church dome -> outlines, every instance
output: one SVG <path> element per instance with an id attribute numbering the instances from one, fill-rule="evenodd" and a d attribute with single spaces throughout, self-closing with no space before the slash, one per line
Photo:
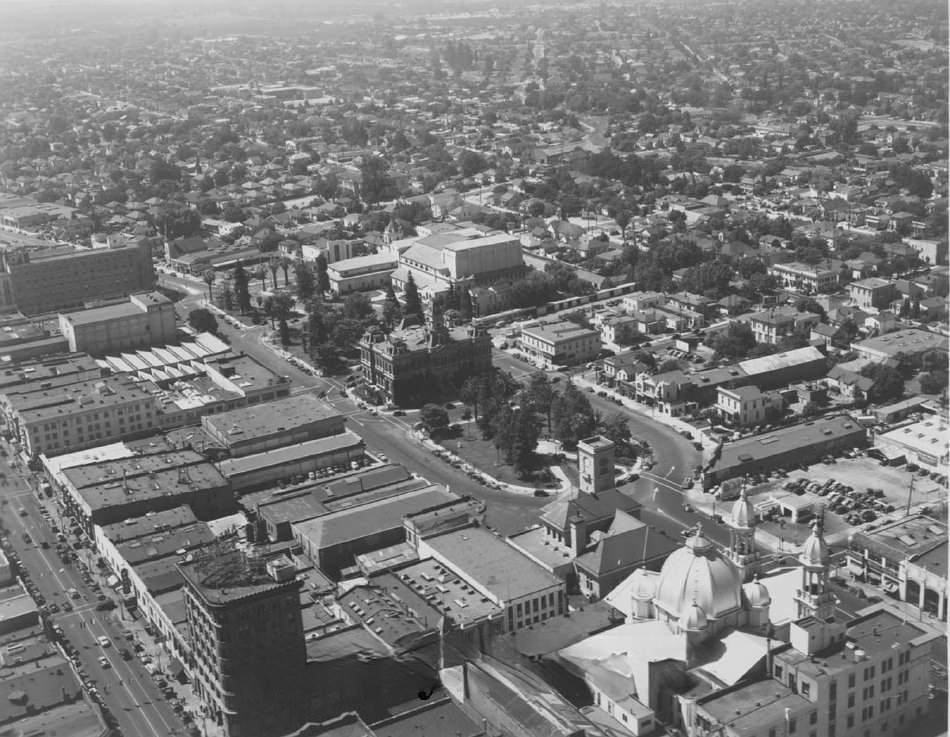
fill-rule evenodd
<path id="1" fill-rule="evenodd" d="M 734 504 L 731 511 L 730 522 L 731 526 L 735 528 L 749 528 L 753 526 L 755 521 L 755 513 L 753 505 L 748 499 L 745 489 L 743 487 L 739 497 Z"/>
<path id="2" fill-rule="evenodd" d="M 813 567 L 821 567 L 827 564 L 829 552 L 828 547 L 823 536 L 823 526 L 819 518 L 813 525 L 812 532 L 803 545 L 800 560 L 803 565 Z"/>
<path id="3" fill-rule="evenodd" d="M 679 619 L 678 623 L 681 630 L 688 631 L 700 631 L 706 629 L 708 622 L 705 614 L 702 608 L 694 600 L 691 605 L 685 610 Z"/>
<path id="4" fill-rule="evenodd" d="M 748 602 L 751 607 L 764 607 L 771 605 L 771 598 L 768 590 L 759 580 L 757 575 L 754 580 L 743 587 Z"/>
<path id="5" fill-rule="evenodd" d="M 741 606 L 741 576 L 735 567 L 722 556 L 714 544 L 703 535 L 700 527 L 686 542 L 685 546 L 669 556 L 663 565 L 657 583 L 655 605 L 676 619 L 687 612 L 693 602 L 699 606 L 707 618 L 717 619 Z"/>

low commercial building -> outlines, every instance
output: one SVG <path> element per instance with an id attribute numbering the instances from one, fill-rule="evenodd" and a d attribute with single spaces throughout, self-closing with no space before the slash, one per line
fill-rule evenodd
<path id="1" fill-rule="evenodd" d="M 890 458 L 903 455 L 907 462 L 940 474 L 947 474 L 950 461 L 950 436 L 947 424 L 936 416 L 877 435 L 875 439 L 875 446 L 887 451 Z"/>
<path id="2" fill-rule="evenodd" d="M 75 352 L 84 352 L 98 356 L 144 347 L 174 342 L 177 334 L 175 308 L 173 302 L 159 291 L 130 295 L 129 302 L 59 315 L 59 326 L 62 334 L 68 342 L 69 350 Z"/>
<path id="3" fill-rule="evenodd" d="M 948 573 L 948 529 L 946 523 L 918 514 L 898 520 L 873 530 L 855 532 L 850 536 L 847 557 L 849 574 L 861 580 L 881 587 L 884 593 L 909 604 L 919 611 L 921 615 L 925 612 L 943 621 L 947 621 Z"/>
<path id="4" fill-rule="evenodd" d="M 330 291 L 337 295 L 344 295 L 349 293 L 379 289 L 384 289 L 391 283 L 391 275 L 396 268 L 398 261 L 396 256 L 388 252 L 342 260 L 328 266 L 327 273 L 330 284 Z"/>
<path id="5" fill-rule="evenodd" d="M 851 349 L 856 352 L 858 356 L 874 362 L 882 362 L 901 354 L 906 357 L 911 358 L 932 350 L 947 352 L 947 338 L 938 333 L 910 328 L 901 330 L 851 343 Z"/>
<path id="6" fill-rule="evenodd" d="M 798 464 L 814 462 L 827 455 L 833 455 L 845 449 L 866 446 L 868 442 L 866 430 L 855 420 L 846 414 L 825 417 L 736 441 L 723 444 L 702 474 L 703 487 L 707 489 L 728 479 L 754 473 L 769 472 L 781 466 L 794 466 Z"/>
<path id="7" fill-rule="evenodd" d="M 113 571 L 120 571 L 121 561 L 118 555 L 110 555 L 117 545 L 154 535 L 166 533 L 195 524 L 197 520 L 190 507 L 184 505 L 144 515 L 105 525 L 95 525 L 93 539 L 100 556 L 104 558 Z"/>
<path id="8" fill-rule="evenodd" d="M 288 445 L 342 433 L 344 429 L 344 416 L 327 403 L 310 394 L 303 394 L 282 398 L 274 401 L 202 417 L 201 422 L 204 432 L 233 458 L 258 453 Z"/>
<path id="9" fill-rule="evenodd" d="M 523 327 L 519 343 L 525 354 L 538 366 L 547 369 L 557 366 L 569 366 L 594 360 L 601 348 L 600 335 L 596 330 L 583 327 L 572 322 L 562 321 L 550 323 L 537 323 Z"/>
<path id="10" fill-rule="evenodd" d="M 305 552 L 323 572 L 335 579 L 339 577 L 343 569 L 354 565 L 356 555 L 405 541 L 404 516 L 458 502 L 458 497 L 440 486 L 433 485 L 388 498 L 381 499 L 350 508 L 346 508 L 292 525 L 293 535 Z"/>
<path id="11" fill-rule="evenodd" d="M 94 525 L 102 526 L 187 504 L 199 519 L 209 520 L 237 511 L 233 494 L 227 481 L 216 467 L 191 449 L 144 454 L 68 468 L 59 472 L 57 483 L 68 514 L 76 520 L 91 538 L 95 536 Z"/>
<path id="12" fill-rule="evenodd" d="M 480 327 L 458 327 L 450 330 L 440 326 L 434 329 L 426 326 L 402 327 L 387 334 L 377 328 L 372 328 L 366 332 L 360 342 L 362 377 L 380 391 L 388 402 L 397 405 L 418 401 L 426 401 L 441 394 L 455 394 L 467 378 L 485 373 L 491 369 L 491 336 Z"/>
<path id="13" fill-rule="evenodd" d="M 274 484 L 278 481 L 296 478 L 306 478 L 308 474 L 335 466 L 349 467 L 351 463 L 362 462 L 364 458 L 364 444 L 361 438 L 353 432 L 347 430 L 338 434 L 272 449 L 262 452 L 221 460 L 218 467 L 231 486 L 235 493 L 242 493 Z"/>
<path id="14" fill-rule="evenodd" d="M 564 582 L 520 552 L 501 538 L 481 527 L 471 527 L 418 541 L 417 549 L 420 559 L 431 557 L 450 570 L 455 572 L 470 586 L 503 610 L 506 614 L 498 630 L 508 633 L 520 631 L 532 625 L 564 613 L 566 605 L 566 587 Z"/>
<path id="15" fill-rule="evenodd" d="M 870 277 L 848 284 L 848 290 L 851 301 L 858 307 L 862 309 L 885 309 L 898 297 L 896 286 L 893 281 L 876 277 Z"/>

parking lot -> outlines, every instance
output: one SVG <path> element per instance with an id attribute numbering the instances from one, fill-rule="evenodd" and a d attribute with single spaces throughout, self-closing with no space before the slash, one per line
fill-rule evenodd
<path id="1" fill-rule="evenodd" d="M 911 512 L 929 508 L 936 513 L 946 498 L 946 489 L 936 478 L 922 476 L 916 471 L 908 471 L 906 466 L 883 466 L 876 460 L 863 455 L 853 458 L 841 458 L 832 463 L 817 463 L 804 470 L 799 468 L 789 471 L 786 478 L 771 479 L 755 487 L 750 494 L 753 503 L 766 500 L 773 494 L 780 496 L 789 494 L 809 495 L 826 508 L 826 530 L 830 536 L 867 524 L 877 526 L 889 519 L 896 519 L 906 514 L 909 495 L 911 499 Z M 914 480 L 914 490 L 910 491 L 912 476 Z"/>

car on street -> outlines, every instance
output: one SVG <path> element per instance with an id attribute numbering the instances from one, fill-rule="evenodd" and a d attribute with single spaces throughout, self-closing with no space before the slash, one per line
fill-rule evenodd
<path id="1" fill-rule="evenodd" d="M 118 651 L 123 660 L 127 661 L 132 659 L 132 655 L 127 648 L 123 648 Z"/>
<path id="2" fill-rule="evenodd" d="M 690 513 L 691 513 L 695 512 L 695 508 L 690 504 L 685 502 L 682 506 L 683 511 Z"/>
<path id="3" fill-rule="evenodd" d="M 102 636 L 97 637 L 97 642 L 100 647 L 107 648 L 111 646 L 111 642 L 108 637 Z"/>
<path id="4" fill-rule="evenodd" d="M 99 663 L 102 668 L 107 669 L 111 668 L 111 664 L 105 656 L 101 656 L 97 659 Z"/>

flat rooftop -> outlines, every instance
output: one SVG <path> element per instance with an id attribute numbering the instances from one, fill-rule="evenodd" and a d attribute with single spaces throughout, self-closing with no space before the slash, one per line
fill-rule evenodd
<path id="1" fill-rule="evenodd" d="M 306 427 L 330 418 L 342 418 L 341 413 L 327 403 L 310 394 L 300 394 L 204 417 L 201 421 L 229 439 L 230 443 L 251 442 L 257 438 L 262 438 L 289 431 L 299 427 Z"/>
<path id="2" fill-rule="evenodd" d="M 426 605 L 426 611 L 433 614 L 426 617 L 429 626 L 438 626 L 438 617 L 445 614 L 456 627 L 465 628 L 486 620 L 503 616 L 503 609 L 472 587 L 455 572 L 430 557 L 370 580 L 383 578 L 387 581 L 398 580 L 404 588 L 409 590 L 419 606 Z"/>
<path id="3" fill-rule="evenodd" d="M 128 541 L 117 546 L 117 551 L 130 565 L 146 560 L 155 559 L 177 554 L 210 544 L 216 539 L 206 524 L 199 521 L 187 526 L 180 527 L 170 531 L 158 533 Z"/>
<path id="4" fill-rule="evenodd" d="M 895 644 L 905 645 L 919 637 L 928 635 L 927 631 L 883 608 L 882 608 L 857 618 L 847 629 L 845 636 L 859 648 L 870 654 L 877 654 L 891 649 Z"/>
<path id="5" fill-rule="evenodd" d="M 61 317 L 76 326 L 80 326 L 112 321 L 147 314 L 139 305 L 129 301 L 121 303 L 61 314 Z M 133 295 L 152 304 L 171 303 L 165 296 L 154 292 L 152 293 Z"/>
<path id="6" fill-rule="evenodd" d="M 342 450 L 360 447 L 364 443 L 359 436 L 348 430 L 344 432 L 258 453 L 222 460 L 217 464 L 224 477 L 230 478 L 272 467 L 285 465 L 311 458 L 315 458 Z"/>
<path id="7" fill-rule="evenodd" d="M 482 528 L 471 527 L 426 539 L 423 543 L 463 577 L 471 580 L 490 593 L 500 602 L 542 591 L 562 584 L 559 579 L 502 539 Z"/>
<path id="8" fill-rule="evenodd" d="M 305 541 L 316 550 L 322 550 L 338 544 L 367 537 L 385 530 L 403 527 L 403 516 L 457 500 L 457 496 L 448 492 L 443 486 L 433 485 L 421 489 L 408 492 L 398 496 L 384 499 L 297 523 L 293 525 L 295 537 Z"/>
<path id="9" fill-rule="evenodd" d="M 763 726 L 783 723 L 786 707 L 797 718 L 807 710 L 815 709 L 815 705 L 800 695 L 792 692 L 788 687 L 771 679 L 765 679 L 740 688 L 719 693 L 710 699 L 699 703 L 701 707 L 720 723 L 727 726 L 731 732 L 739 737 L 750 737 L 760 734 Z"/>
<path id="10" fill-rule="evenodd" d="M 193 450 L 176 450 L 149 454 L 137 454 L 129 456 L 120 456 L 94 463 L 68 468 L 63 471 L 63 476 L 72 487 L 79 489 L 98 485 L 111 481 L 120 481 L 124 478 L 133 479 L 141 476 L 197 464 L 206 463 L 206 459 Z"/>
<path id="11" fill-rule="evenodd" d="M 553 344 L 581 337 L 590 336 L 599 337 L 599 331 L 587 328 L 568 321 L 562 321 L 523 328 L 522 334 Z"/>
<path id="12" fill-rule="evenodd" d="M 197 519 L 189 506 L 183 505 L 169 510 L 157 512 L 152 512 L 140 517 L 132 518 L 116 523 L 102 526 L 103 535 L 115 545 L 132 540 L 189 526 L 195 523 Z"/>
<path id="13" fill-rule="evenodd" d="M 127 503 L 139 501 L 194 493 L 209 490 L 226 488 L 229 484 L 219 470 L 211 463 L 205 462 L 180 468 L 172 468 L 123 480 L 121 476 L 80 488 L 76 492 L 84 501 L 91 511 L 122 506 Z"/>
<path id="14" fill-rule="evenodd" d="M 19 413 L 23 421 L 28 423 L 61 418 L 76 413 L 93 411 L 102 407 L 121 405 L 150 399 L 150 395 L 141 385 L 132 383 L 119 377 L 105 377 L 47 389 L 36 386 L 33 392 L 10 395 L 9 401 L 13 409 Z"/>
<path id="15" fill-rule="evenodd" d="M 947 338 L 937 333 L 913 329 L 904 329 L 852 343 L 852 348 L 875 351 L 890 356 L 902 353 L 913 355 L 932 349 L 947 351 Z"/>
<path id="16" fill-rule="evenodd" d="M 252 559 L 247 557 L 243 551 L 234 549 L 225 551 L 210 551 L 178 566 L 182 575 L 207 603 L 214 605 L 220 605 L 280 588 L 296 587 L 300 584 L 295 578 L 279 583 L 266 571 L 266 562 L 262 559 Z"/>
<path id="17" fill-rule="evenodd" d="M 713 467 L 713 471 L 736 467 L 754 461 L 768 458 L 800 448 L 824 444 L 842 437 L 854 437 L 855 442 L 866 437 L 864 429 L 852 418 L 846 415 L 827 417 L 762 434 L 727 443 L 723 447 L 719 461 Z"/>

